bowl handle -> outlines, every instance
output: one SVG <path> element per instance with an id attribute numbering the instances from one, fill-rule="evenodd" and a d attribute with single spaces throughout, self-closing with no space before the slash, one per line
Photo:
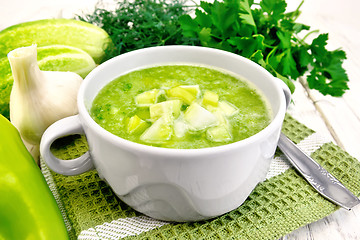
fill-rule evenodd
<path id="1" fill-rule="evenodd" d="M 51 169 L 57 173 L 64 175 L 77 175 L 90 170 L 94 168 L 93 163 L 91 159 L 89 151 L 84 154 L 76 159 L 66 160 L 62 160 L 58 158 L 53 155 L 50 149 L 52 143 L 57 139 L 66 136 L 74 134 L 84 134 L 84 131 L 78 115 L 74 115 L 60 120 L 51 125 L 44 133 L 41 140 L 40 147 L 40 153 L 45 162 L 49 167 Z"/>

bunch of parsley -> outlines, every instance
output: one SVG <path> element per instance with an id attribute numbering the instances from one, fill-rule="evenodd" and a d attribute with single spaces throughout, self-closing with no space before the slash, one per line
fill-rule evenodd
<path id="1" fill-rule="evenodd" d="M 207 1 L 201 1 L 199 5 L 189 7 L 186 0 L 140 0 L 134 1 L 124 0 L 119 2 L 115 11 L 97 8 L 95 12 L 79 19 L 99 26 L 108 32 L 114 43 L 115 48 L 108 49 L 107 54 L 108 58 L 130 51 L 146 47 L 165 45 L 198 45 L 221 49 L 241 55 L 254 61 L 261 65 L 275 76 L 281 79 L 294 91 L 293 81 L 302 76 L 306 76 L 309 87 L 317 90 L 325 95 L 340 96 L 348 89 L 348 78 L 342 64 L 347 55 L 341 50 L 328 51 L 326 47 L 328 38 L 328 34 L 320 34 L 310 43 L 306 43 L 305 38 L 312 33 L 309 26 L 295 22 L 300 14 L 299 8 L 292 12 L 286 12 L 286 0 L 261 0 L 258 5 L 252 0 L 227 0 L 221 1 L 215 0 L 211 3 Z M 300 33 L 305 35 L 304 39 L 299 37 Z"/>
<path id="2" fill-rule="evenodd" d="M 341 50 L 330 51 L 326 49 L 328 34 L 321 34 L 313 40 L 311 44 L 307 44 L 304 39 L 299 38 L 299 32 L 310 30 L 310 26 L 295 22 L 300 13 L 299 8 L 292 12 L 286 13 L 286 0 L 263 0 L 258 4 L 254 4 L 253 0 L 225 0 L 221 2 L 216 0 L 212 3 L 202 1 L 196 11 L 194 19 L 189 15 L 185 15 L 179 18 L 183 31 L 183 35 L 196 41 L 199 45 L 221 49 L 242 55 L 256 62 L 265 68 L 275 76 L 281 79 L 294 91 L 293 81 L 308 73 L 307 81 L 310 88 L 316 89 L 324 95 L 341 96 L 347 88 L 348 77 L 342 66 L 343 61 L 346 57 L 345 53 Z"/>

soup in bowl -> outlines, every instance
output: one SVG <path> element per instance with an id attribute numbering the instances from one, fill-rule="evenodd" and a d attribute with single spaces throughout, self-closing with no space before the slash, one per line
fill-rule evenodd
<path id="1" fill-rule="evenodd" d="M 204 47 L 184 46 L 165 46 L 142 49 L 127 53 L 111 59 L 95 68 L 85 79 L 78 93 L 78 115 L 62 119 L 49 127 L 44 134 L 41 142 L 40 149 L 43 159 L 54 172 L 66 175 L 76 175 L 95 168 L 102 179 L 107 182 L 117 196 L 123 201 L 136 210 L 154 218 L 170 221 L 196 221 L 216 217 L 240 206 L 259 182 L 264 180 L 276 148 L 290 95 L 289 90 L 284 83 L 255 63 L 238 55 L 223 51 Z M 56 139 L 71 134 L 85 134 L 90 150 L 79 158 L 71 160 L 61 160 L 52 155 L 49 147 Z"/>
<path id="2" fill-rule="evenodd" d="M 272 111 L 267 100 L 257 88 L 248 81 L 223 70 L 201 65 L 189 65 L 180 64 L 176 65 L 163 65 L 144 68 L 122 75 L 103 87 L 92 103 L 90 113 L 93 119 L 106 130 L 125 139 L 147 145 L 161 147 L 181 149 L 193 149 L 218 146 L 242 140 L 251 136 L 265 128 L 271 121 Z"/>

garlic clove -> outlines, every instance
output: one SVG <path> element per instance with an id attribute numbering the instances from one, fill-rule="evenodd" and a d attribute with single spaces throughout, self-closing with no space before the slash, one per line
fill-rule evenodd
<path id="1" fill-rule="evenodd" d="M 43 132 L 54 122 L 61 119 L 78 113 L 76 100 L 78 90 L 82 82 L 82 77 L 75 73 L 71 72 L 47 71 L 41 71 L 38 66 L 37 61 L 37 48 L 35 44 L 31 46 L 19 48 L 12 51 L 7 55 L 11 66 L 14 82 L 10 97 L 10 119 L 13 124 L 19 131 L 24 141 L 31 145 L 39 145 Z"/>

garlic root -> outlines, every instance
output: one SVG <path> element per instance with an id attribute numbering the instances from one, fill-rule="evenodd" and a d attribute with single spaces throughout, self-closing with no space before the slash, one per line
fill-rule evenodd
<path id="1" fill-rule="evenodd" d="M 10 96 L 10 121 L 18 130 L 29 151 L 33 149 L 31 145 L 38 147 L 43 133 L 52 123 L 65 117 L 77 114 L 78 112 L 76 98 L 77 100 L 77 93 L 83 79 L 78 74 L 71 72 L 47 71 L 41 71 L 38 66 L 37 61 L 37 49 L 36 45 L 31 45 L 33 46 L 18 48 L 8 53 L 8 58 L 11 66 L 14 82 Z M 39 156 L 35 152 L 33 155 L 35 161 L 38 161 Z"/>

